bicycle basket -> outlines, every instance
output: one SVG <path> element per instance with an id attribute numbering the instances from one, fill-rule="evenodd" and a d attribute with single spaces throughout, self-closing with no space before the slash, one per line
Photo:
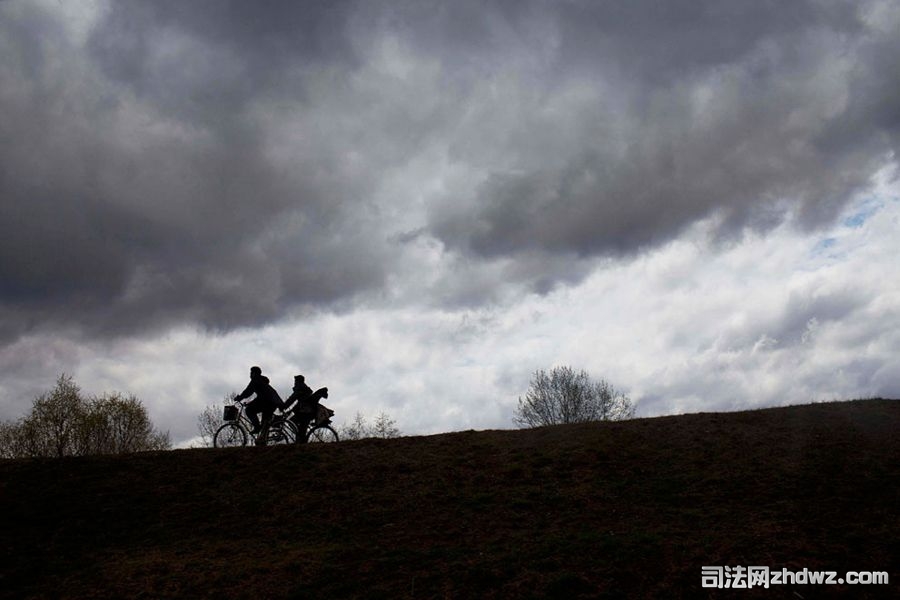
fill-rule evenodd
<path id="1" fill-rule="evenodd" d="M 225 422 L 234 421 L 238 419 L 239 411 L 236 406 L 225 406 L 224 411 L 223 418 Z"/>

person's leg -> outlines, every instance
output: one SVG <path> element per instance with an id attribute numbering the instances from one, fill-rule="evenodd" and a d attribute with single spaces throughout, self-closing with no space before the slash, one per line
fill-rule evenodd
<path id="1" fill-rule="evenodd" d="M 295 412 L 292 418 L 293 422 L 297 425 L 298 431 L 296 443 L 305 443 L 307 430 L 311 419 L 311 415 L 303 413 Z"/>
<path id="2" fill-rule="evenodd" d="M 268 432 L 274 411 L 268 410 L 263 412 L 262 417 L 262 423 L 259 429 L 259 433 L 257 437 L 256 445 L 265 446 L 267 441 Z"/>
<path id="3" fill-rule="evenodd" d="M 257 400 L 254 400 L 246 405 L 245 414 L 253 426 L 250 434 L 257 434 L 260 429 L 260 421 L 258 415 L 261 411 L 261 407 Z"/>

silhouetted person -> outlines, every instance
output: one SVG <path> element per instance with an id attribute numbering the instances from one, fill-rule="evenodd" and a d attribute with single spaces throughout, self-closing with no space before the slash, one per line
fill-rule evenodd
<path id="1" fill-rule="evenodd" d="M 244 391 L 236 397 L 235 401 L 243 400 L 255 394 L 255 398 L 250 402 L 246 404 L 246 414 L 253 426 L 251 433 L 255 435 L 261 433 L 257 440 L 257 445 L 265 445 L 266 437 L 269 424 L 276 408 L 283 407 L 283 402 L 277 392 L 270 384 L 268 378 L 262 375 L 261 367 L 253 366 L 250 370 L 250 382 Z M 261 412 L 263 418 L 262 425 L 258 416 Z"/>
<path id="2" fill-rule="evenodd" d="M 303 375 L 296 375 L 294 379 L 294 384 L 292 393 L 284 403 L 283 410 L 287 413 L 295 401 L 299 404 L 294 410 L 290 418 L 297 425 L 300 432 L 297 439 L 299 441 L 305 441 L 305 434 L 311 420 L 317 416 L 319 400 L 327 397 L 328 392 L 327 388 L 321 388 L 315 392 L 305 383 L 305 379 Z"/>

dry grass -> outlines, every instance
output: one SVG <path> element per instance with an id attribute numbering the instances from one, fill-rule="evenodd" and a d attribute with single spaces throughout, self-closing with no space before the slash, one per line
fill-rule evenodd
<path id="1" fill-rule="evenodd" d="M 735 597 L 747 598 L 820 597 L 889 597 L 897 594 L 900 492 L 900 401 L 867 400 L 724 414 L 704 414 L 516 431 L 469 432 L 319 446 L 176 451 L 115 457 L 0 462 L 0 549 L 0 595 L 5 597 L 136 598 L 420 598 Z M 775 568 L 890 571 L 889 587 L 795 586 L 717 594 L 700 586 L 703 565 L 761 565 Z"/>

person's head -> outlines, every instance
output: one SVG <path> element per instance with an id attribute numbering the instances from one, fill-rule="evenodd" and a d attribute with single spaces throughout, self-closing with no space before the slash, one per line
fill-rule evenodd
<path id="1" fill-rule="evenodd" d="M 305 377 L 302 375 L 297 375 L 294 377 L 295 383 L 296 384 L 301 384 L 305 383 Z"/>
<path id="2" fill-rule="evenodd" d="M 250 374 L 251 378 L 254 377 L 258 377 L 262 375 L 262 371 L 260 367 L 256 366 L 252 366 L 250 370 Z"/>

